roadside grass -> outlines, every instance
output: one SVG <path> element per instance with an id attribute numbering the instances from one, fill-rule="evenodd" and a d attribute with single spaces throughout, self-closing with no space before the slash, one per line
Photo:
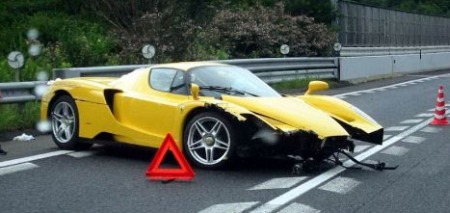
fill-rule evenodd
<path id="1" fill-rule="evenodd" d="M 280 92 L 287 91 L 287 92 L 292 91 L 306 91 L 308 87 L 309 82 L 318 80 L 323 81 L 328 83 L 330 88 L 332 88 L 339 87 L 339 83 L 337 80 L 333 79 L 322 79 L 311 77 L 307 77 L 305 78 L 301 78 L 292 80 L 282 81 L 284 82 L 274 83 L 270 84 L 271 87 Z"/>
<path id="2" fill-rule="evenodd" d="M 35 128 L 35 125 L 39 119 L 40 103 L 38 102 L 30 102 L 22 104 L 4 104 L 0 105 L 0 132 L 3 132 L 15 130 L 21 130 Z"/>

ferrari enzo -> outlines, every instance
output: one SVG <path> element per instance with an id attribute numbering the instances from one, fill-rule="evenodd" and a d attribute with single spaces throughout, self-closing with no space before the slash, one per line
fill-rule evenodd
<path id="1" fill-rule="evenodd" d="M 340 150 L 354 150 L 354 139 L 376 144 L 382 144 L 383 128 L 375 120 L 354 106 L 340 99 L 323 95 L 313 95 L 315 91 L 328 89 L 327 83 L 319 81 L 310 82 L 307 92 L 302 96 L 285 96 L 281 95 L 248 70 L 234 66 L 209 62 L 187 62 L 156 65 L 136 70 L 119 78 L 101 77 L 74 78 L 55 81 L 44 96 L 41 103 L 41 119 L 51 122 L 52 137 L 57 146 L 63 149 L 89 149 L 95 141 L 109 141 L 156 148 L 160 147 L 167 133 L 171 133 L 177 144 L 190 162 L 198 167 L 211 169 L 223 167 L 233 162 L 236 158 L 254 156 L 297 156 L 304 159 L 324 160 Z"/>

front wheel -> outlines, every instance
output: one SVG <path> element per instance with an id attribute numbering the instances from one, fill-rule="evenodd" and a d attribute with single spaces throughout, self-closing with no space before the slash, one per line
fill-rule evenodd
<path id="1" fill-rule="evenodd" d="M 92 144 L 88 143 L 83 143 L 79 142 L 78 134 L 79 130 L 79 119 L 78 112 L 75 101 L 69 96 L 61 96 L 52 104 L 51 111 L 51 115 L 52 137 L 55 143 L 58 147 L 62 149 L 79 150 L 91 148 Z"/>
<path id="2" fill-rule="evenodd" d="M 197 115 L 192 118 L 187 125 L 184 131 L 183 143 L 185 155 L 191 163 L 198 167 L 202 168 L 211 169 L 222 168 L 225 166 L 230 164 L 235 158 L 235 148 L 237 140 L 237 136 L 235 128 L 233 127 L 228 119 L 217 113 L 211 112 L 205 112 Z"/>

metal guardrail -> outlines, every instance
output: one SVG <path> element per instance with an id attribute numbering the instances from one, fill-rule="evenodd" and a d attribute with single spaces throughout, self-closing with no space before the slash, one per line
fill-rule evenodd
<path id="1" fill-rule="evenodd" d="M 333 57 L 325 58 L 318 58 L 276 58 L 254 59 L 242 59 L 215 61 L 216 62 L 239 66 L 248 69 L 254 73 L 264 81 L 268 83 L 272 83 L 312 76 L 316 78 L 338 78 L 338 59 Z M 110 66 L 95 67 L 61 68 L 53 70 L 53 79 L 59 78 L 90 77 L 100 76 L 111 77 L 117 77 L 130 72 L 136 69 L 149 66 L 142 63 L 142 65 L 132 65 Z M 37 100 L 41 99 L 35 94 L 35 87 L 46 82 L 19 82 L 17 83 L 0 83 L 0 93 L 3 94 L 3 98 L 0 98 L 0 104 L 5 103 L 17 103 Z"/>
<path id="2" fill-rule="evenodd" d="M 450 52 L 450 46 L 422 46 L 400 47 L 343 47 L 340 51 L 340 56 L 344 57 L 361 56 L 371 56 L 392 55 L 396 55 L 419 54 L 433 53 L 446 52 Z"/>
<path id="3" fill-rule="evenodd" d="M 35 93 L 37 86 L 46 84 L 46 82 L 38 81 L 34 81 L 36 82 L 20 82 L 4 83 L 0 83 L 0 104 L 9 103 L 17 103 L 40 100 L 39 99 L 41 98 Z"/>

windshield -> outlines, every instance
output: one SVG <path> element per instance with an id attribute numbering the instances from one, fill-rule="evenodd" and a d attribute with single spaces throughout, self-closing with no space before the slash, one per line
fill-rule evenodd
<path id="1" fill-rule="evenodd" d="M 238 96 L 261 97 L 282 97 L 277 92 L 256 76 L 248 70 L 234 66 L 206 66 L 192 69 L 190 72 L 190 82 L 199 85 L 202 94 L 208 96 L 217 96 L 214 94 L 224 94 Z"/>

